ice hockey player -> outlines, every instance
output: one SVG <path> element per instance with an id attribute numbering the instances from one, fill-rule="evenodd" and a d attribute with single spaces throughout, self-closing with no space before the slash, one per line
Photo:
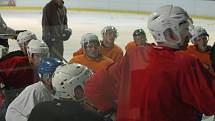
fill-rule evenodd
<path id="1" fill-rule="evenodd" d="M 164 5 L 159 8 L 149 17 L 147 25 L 157 44 L 157 46 L 143 46 L 128 50 L 121 60 L 110 66 L 97 72 L 86 81 L 85 88 L 85 92 L 86 96 L 97 108 L 106 110 L 112 107 L 113 102 L 117 101 L 117 108 L 116 121 L 195 121 L 199 120 L 199 114 L 203 113 L 207 115 L 211 115 L 215 114 L 215 79 L 202 65 L 199 60 L 187 54 L 181 53 L 177 53 L 177 51 L 185 48 L 188 44 L 191 35 L 189 31 L 190 26 L 192 26 L 192 20 L 184 9 L 178 6 L 172 5 Z"/>
<path id="2" fill-rule="evenodd" d="M 39 79 L 37 73 L 37 67 L 41 59 L 41 58 L 46 57 L 49 55 L 49 51 L 48 47 L 43 41 L 39 40 L 33 40 L 35 41 L 30 41 L 27 47 L 27 56 L 23 56 L 23 52 L 19 55 L 14 56 L 14 55 L 7 56 L 9 55 L 7 55 L 0 59 L 0 69 L 1 69 L 0 73 L 0 77 L 1 91 L 5 93 L 4 96 L 4 103 L 2 107 L 2 109 L 0 109 L 0 115 L 1 121 L 4 121 L 5 113 L 7 108 L 10 103 L 25 87 L 38 81 Z"/>
<path id="3" fill-rule="evenodd" d="M 68 64 L 60 66 L 59 66 L 54 73 L 52 79 L 52 84 L 53 88 L 55 91 L 55 98 L 53 101 L 45 102 L 39 104 L 35 106 L 30 115 L 28 121 L 53 121 L 57 120 L 62 121 L 102 121 L 103 117 L 96 112 L 93 112 L 84 106 L 88 104 L 85 102 L 84 89 L 83 91 L 85 81 L 92 73 L 88 68 L 79 64 Z"/>
<path id="4" fill-rule="evenodd" d="M 51 83 L 51 78 L 54 72 L 59 65 L 63 64 L 61 61 L 55 58 L 43 58 L 38 66 L 38 73 L 40 77 L 40 81 L 38 81 L 38 82 L 28 86 L 12 101 L 8 107 L 6 115 L 6 121 L 27 121 L 32 109 L 38 104 L 45 101 L 50 101 L 54 99 L 53 96 L 53 91 Z"/>

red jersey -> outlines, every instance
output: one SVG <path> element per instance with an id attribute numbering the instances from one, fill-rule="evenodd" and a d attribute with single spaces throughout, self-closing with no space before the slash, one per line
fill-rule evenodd
<path id="1" fill-rule="evenodd" d="M 0 83 L 2 83 L 6 85 L 6 87 L 14 89 L 23 88 L 29 85 L 34 83 L 35 81 L 34 75 L 34 71 L 32 68 L 30 63 L 29 62 L 28 57 L 23 54 L 23 52 L 19 51 L 14 51 L 16 52 L 12 52 L 4 57 L 0 59 Z"/>
<path id="2" fill-rule="evenodd" d="M 116 100 L 118 103 L 116 121 L 196 121 L 200 112 L 209 115 L 215 114 L 215 81 L 210 74 L 201 64 L 198 60 L 184 53 L 176 53 L 176 51 L 166 47 L 152 46 L 141 46 L 133 49 L 129 49 L 119 62 L 109 66 L 106 68 L 99 71 L 93 75 L 86 81 L 85 90 L 86 97 L 100 110 L 108 110 Z"/>

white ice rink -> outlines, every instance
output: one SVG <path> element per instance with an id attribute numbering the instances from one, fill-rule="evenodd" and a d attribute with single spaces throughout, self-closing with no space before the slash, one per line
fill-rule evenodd
<path id="1" fill-rule="evenodd" d="M 81 36 L 85 33 L 91 32 L 97 34 L 101 40 L 101 34 L 100 32 L 103 27 L 108 25 L 112 25 L 116 27 L 118 29 L 119 35 L 116 41 L 123 49 L 124 51 L 124 47 L 129 40 L 132 40 L 132 34 L 134 30 L 138 28 L 142 28 L 146 31 L 147 37 L 149 42 L 153 42 L 153 41 L 152 37 L 148 31 L 146 26 L 147 24 L 147 20 L 148 16 L 146 15 L 139 15 L 108 13 L 103 13 L 83 12 L 68 12 L 68 24 L 71 29 L 72 27 L 73 33 L 69 40 L 64 43 L 65 50 L 64 53 L 64 58 L 68 61 L 71 57 L 72 53 L 80 47 L 80 40 Z M 42 33 L 41 25 L 42 13 L 40 10 L 32 11 L 21 11 L 5 10 L 1 10 L 0 12 L 8 25 L 9 26 L 15 29 L 24 29 L 29 30 L 33 32 L 37 35 L 39 39 L 41 39 Z M 213 20 L 208 20 L 194 19 L 194 23 L 198 25 L 200 25 L 206 27 L 207 31 L 209 32 L 210 36 L 209 44 L 213 43 L 215 39 L 215 21 Z M 15 41 L 11 40 L 10 43 L 10 50 L 13 50 L 18 48 L 18 47 Z"/>
<path id="2" fill-rule="evenodd" d="M 116 27 L 118 29 L 119 35 L 116 41 L 123 50 L 126 44 L 129 40 L 132 40 L 132 34 L 134 30 L 138 28 L 142 28 L 146 31 L 147 37 L 149 42 L 154 42 L 151 36 L 146 27 L 147 23 L 147 15 L 135 15 L 127 14 L 105 13 L 82 12 L 81 12 L 68 12 L 68 26 L 73 29 L 73 33 L 70 39 L 64 43 L 65 50 L 64 53 L 64 57 L 67 61 L 68 60 L 70 59 L 73 52 L 79 48 L 80 48 L 80 39 L 83 34 L 89 32 L 97 34 L 101 40 L 101 34 L 100 32 L 103 27 L 108 25 L 112 25 Z M 8 26 L 18 30 L 24 30 L 22 29 L 28 30 L 33 32 L 37 35 L 40 40 L 42 35 L 41 24 L 42 13 L 40 10 L 34 11 L 19 11 L 5 10 L 1 10 L 0 12 L 2 15 Z M 194 23 L 197 25 L 200 25 L 206 28 L 210 36 L 209 44 L 212 45 L 213 42 L 214 44 L 215 36 L 215 21 L 213 20 L 194 19 Z M 15 40 L 11 40 L 9 41 L 10 47 L 10 51 L 18 49 L 18 46 Z M 203 120 L 206 121 L 213 121 L 211 120 Z"/>

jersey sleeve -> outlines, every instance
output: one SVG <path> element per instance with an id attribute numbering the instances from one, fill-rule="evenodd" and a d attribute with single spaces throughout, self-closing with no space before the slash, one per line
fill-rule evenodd
<path id="1" fill-rule="evenodd" d="M 127 67 L 128 65 L 128 64 L 126 65 L 126 57 L 120 60 L 120 61 L 110 65 L 105 68 L 98 71 L 88 79 L 86 83 L 85 88 L 86 97 L 100 110 L 105 111 L 111 108 L 117 99 L 117 97 L 119 90 L 119 81 L 124 70 L 127 70 L 123 67 Z M 124 66 L 125 64 L 126 66 Z"/>
<path id="2" fill-rule="evenodd" d="M 215 114 L 215 81 L 210 74 L 201 64 L 198 60 L 194 60 L 194 59 L 190 61 L 187 61 L 189 65 L 185 66 L 181 66 L 185 68 L 181 68 L 182 72 L 179 83 L 180 95 L 182 97 L 182 101 L 190 105 L 200 112 L 202 112 L 205 114 L 210 115 Z M 188 68 L 188 67 L 192 67 L 193 68 Z M 186 70 L 187 71 L 184 71 L 182 70 Z"/>

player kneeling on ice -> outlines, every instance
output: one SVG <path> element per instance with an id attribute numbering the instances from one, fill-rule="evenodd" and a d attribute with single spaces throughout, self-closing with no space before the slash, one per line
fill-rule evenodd
<path id="1" fill-rule="evenodd" d="M 61 61 L 55 58 L 43 58 L 40 63 L 38 67 L 38 73 L 40 77 L 40 81 L 34 84 L 30 85 L 23 90 L 18 97 L 17 96 L 9 106 L 7 110 L 6 117 L 6 121 L 27 121 L 30 113 L 31 113 L 31 111 L 38 103 L 46 101 L 50 101 L 54 99 L 52 94 L 53 92 L 51 84 L 51 78 L 57 66 L 61 65 L 62 63 Z"/>
<path id="2" fill-rule="evenodd" d="M 73 120 L 80 121 L 101 121 L 103 120 L 102 116 L 97 113 L 95 109 L 94 111 L 88 109 L 91 107 L 86 102 L 84 95 L 84 89 L 83 91 L 85 80 L 93 73 L 88 68 L 79 64 L 66 64 L 68 65 L 63 65 L 58 67 L 53 75 L 52 80 L 52 85 L 55 92 L 55 97 L 56 99 L 50 102 L 44 102 L 37 105 L 32 111 L 29 117 L 28 121 L 53 121 L 57 119 L 60 121 L 75 121 Z"/>
<path id="3" fill-rule="evenodd" d="M 19 54 L 13 53 L 15 54 L 8 54 L 1 58 L 0 61 L 0 70 L 1 68 L 0 75 L 0 80 L 1 88 L 0 93 L 1 91 L 4 96 L 4 100 L 5 100 L 0 110 L 0 121 L 5 121 L 5 114 L 8 106 L 26 86 L 30 85 L 34 83 L 39 80 L 39 78 L 37 74 L 36 69 L 41 59 L 41 58 L 46 57 L 49 55 L 49 49 L 48 47 L 43 41 L 39 40 L 32 40 L 34 41 L 30 41 L 27 47 L 27 55 L 25 55 L 21 50 Z"/>
<path id="4" fill-rule="evenodd" d="M 17 37 L 17 42 L 20 48 L 20 50 L 25 54 L 23 55 L 27 55 L 27 47 L 28 43 L 32 40 L 36 40 L 37 38 L 35 34 L 29 31 L 26 31 L 19 33 Z"/>
<path id="5" fill-rule="evenodd" d="M 101 49 L 100 48 L 101 46 L 99 41 L 97 35 L 96 35 L 92 33 L 85 33 L 81 38 L 81 45 L 83 50 L 83 54 L 76 56 L 72 57 L 72 60 L 71 58 L 70 63 L 78 63 L 86 66 L 94 72 L 95 72 L 102 68 L 106 67 L 114 62 L 113 61 L 113 60 L 105 56 L 101 53 Z"/>
<path id="6" fill-rule="evenodd" d="M 86 81 L 85 88 L 85 96 L 99 109 L 107 110 L 112 107 L 112 103 L 117 100 L 117 106 L 116 121 L 199 121 L 199 113 L 204 113 L 207 115 L 211 115 L 215 114 L 215 79 L 202 65 L 198 59 L 186 54 L 177 52 L 180 50 L 186 49 L 191 36 L 189 29 L 192 25 L 192 20 L 184 9 L 178 6 L 172 5 L 164 5 L 159 8 L 149 17 L 147 25 L 149 30 L 151 33 L 157 44 L 156 46 L 142 46 L 137 48 L 129 49 L 125 55 L 121 59 L 121 60 L 97 72 Z M 215 49 L 212 56 L 215 64 Z"/>

